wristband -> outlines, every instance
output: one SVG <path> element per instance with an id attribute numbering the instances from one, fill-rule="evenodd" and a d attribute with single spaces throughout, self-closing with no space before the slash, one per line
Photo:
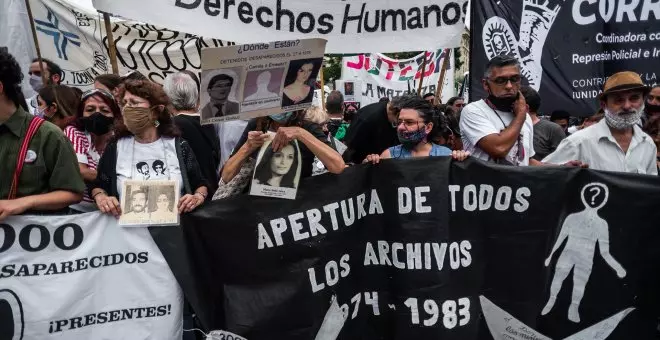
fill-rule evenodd
<path id="1" fill-rule="evenodd" d="M 102 190 L 102 191 L 97 192 L 96 194 L 92 195 L 92 199 L 95 200 L 96 196 L 98 196 L 100 194 L 104 194 L 108 195 L 107 194 L 106 192 Z"/>

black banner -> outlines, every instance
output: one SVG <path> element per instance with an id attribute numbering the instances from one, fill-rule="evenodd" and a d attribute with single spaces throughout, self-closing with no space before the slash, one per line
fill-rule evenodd
<path id="1" fill-rule="evenodd" d="M 376 166 L 366 165 L 347 169 L 342 175 L 323 175 L 302 181 L 295 201 L 243 196 L 216 202 L 183 219 L 182 231 L 187 254 L 155 237 L 206 329 L 225 329 L 250 339 L 521 339 L 654 339 L 658 321 L 660 261 L 660 181 L 655 177 L 556 167 L 522 168 L 493 165 L 474 160 L 458 163 L 442 158 L 406 160 L 387 160 Z M 180 260 L 189 257 L 187 268 Z"/>
<path id="2" fill-rule="evenodd" d="M 634 71 L 640 74 L 644 82 L 650 85 L 660 83 L 660 6 L 656 0 L 625 1 L 621 0 L 579 0 L 511 1 L 477 0 L 472 2 L 471 25 L 471 100 L 477 100 L 486 96 L 481 84 L 487 60 L 497 55 L 508 54 L 516 57 L 522 62 L 522 72 L 530 86 L 539 91 L 542 98 L 541 112 L 548 113 L 557 109 L 567 110 L 574 116 L 586 116 L 595 113 L 599 107 L 597 96 L 601 91 L 607 76 L 623 70 Z"/>

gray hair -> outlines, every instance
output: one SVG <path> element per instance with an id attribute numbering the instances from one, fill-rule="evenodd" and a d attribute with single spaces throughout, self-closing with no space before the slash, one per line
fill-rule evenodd
<path id="1" fill-rule="evenodd" d="M 199 90 L 197 84 L 187 73 L 180 72 L 168 75 L 164 80 L 163 85 L 163 89 L 170 99 L 171 102 L 175 109 L 180 111 L 189 110 L 194 110 L 197 105 L 199 97 Z"/>
<path id="2" fill-rule="evenodd" d="M 484 74 L 484 78 L 489 78 L 491 74 L 493 68 L 503 67 L 508 66 L 517 66 L 520 70 L 520 62 L 515 57 L 508 55 L 502 54 L 504 55 L 499 55 L 495 57 L 488 61 Z"/>

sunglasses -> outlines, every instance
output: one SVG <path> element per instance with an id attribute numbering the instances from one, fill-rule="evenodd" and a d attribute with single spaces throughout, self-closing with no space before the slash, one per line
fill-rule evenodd
<path id="1" fill-rule="evenodd" d="M 81 101 L 84 101 L 93 96 L 97 94 L 98 94 L 114 102 L 115 100 L 114 96 L 112 94 L 105 90 L 101 89 L 92 89 L 83 93 L 81 97 Z"/>
<path id="2" fill-rule="evenodd" d="M 521 75 L 513 75 L 515 76 L 507 77 L 498 77 L 494 79 L 489 79 L 489 80 L 497 85 L 505 85 L 509 82 L 513 83 L 511 84 L 516 84 L 520 83 L 521 79 Z"/>

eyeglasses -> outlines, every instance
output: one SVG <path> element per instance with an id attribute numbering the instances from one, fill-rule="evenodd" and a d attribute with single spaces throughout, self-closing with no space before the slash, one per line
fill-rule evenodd
<path id="1" fill-rule="evenodd" d="M 409 128 L 417 126 L 421 123 L 423 124 L 424 123 L 423 121 L 411 120 L 400 120 L 396 122 L 396 127 L 400 126 L 402 124 L 407 128 Z"/>
<path id="2" fill-rule="evenodd" d="M 513 83 L 511 84 L 516 84 L 520 83 L 521 79 L 521 75 L 513 75 L 515 76 L 507 77 L 498 77 L 494 79 L 488 79 L 497 85 L 505 85 L 509 82 Z"/>
<path id="3" fill-rule="evenodd" d="M 111 100 L 111 101 L 115 102 L 115 100 L 114 96 L 107 91 L 102 89 L 92 89 L 83 93 L 81 97 L 81 101 L 84 101 L 93 96 L 97 94 L 99 94 L 107 99 Z"/>

